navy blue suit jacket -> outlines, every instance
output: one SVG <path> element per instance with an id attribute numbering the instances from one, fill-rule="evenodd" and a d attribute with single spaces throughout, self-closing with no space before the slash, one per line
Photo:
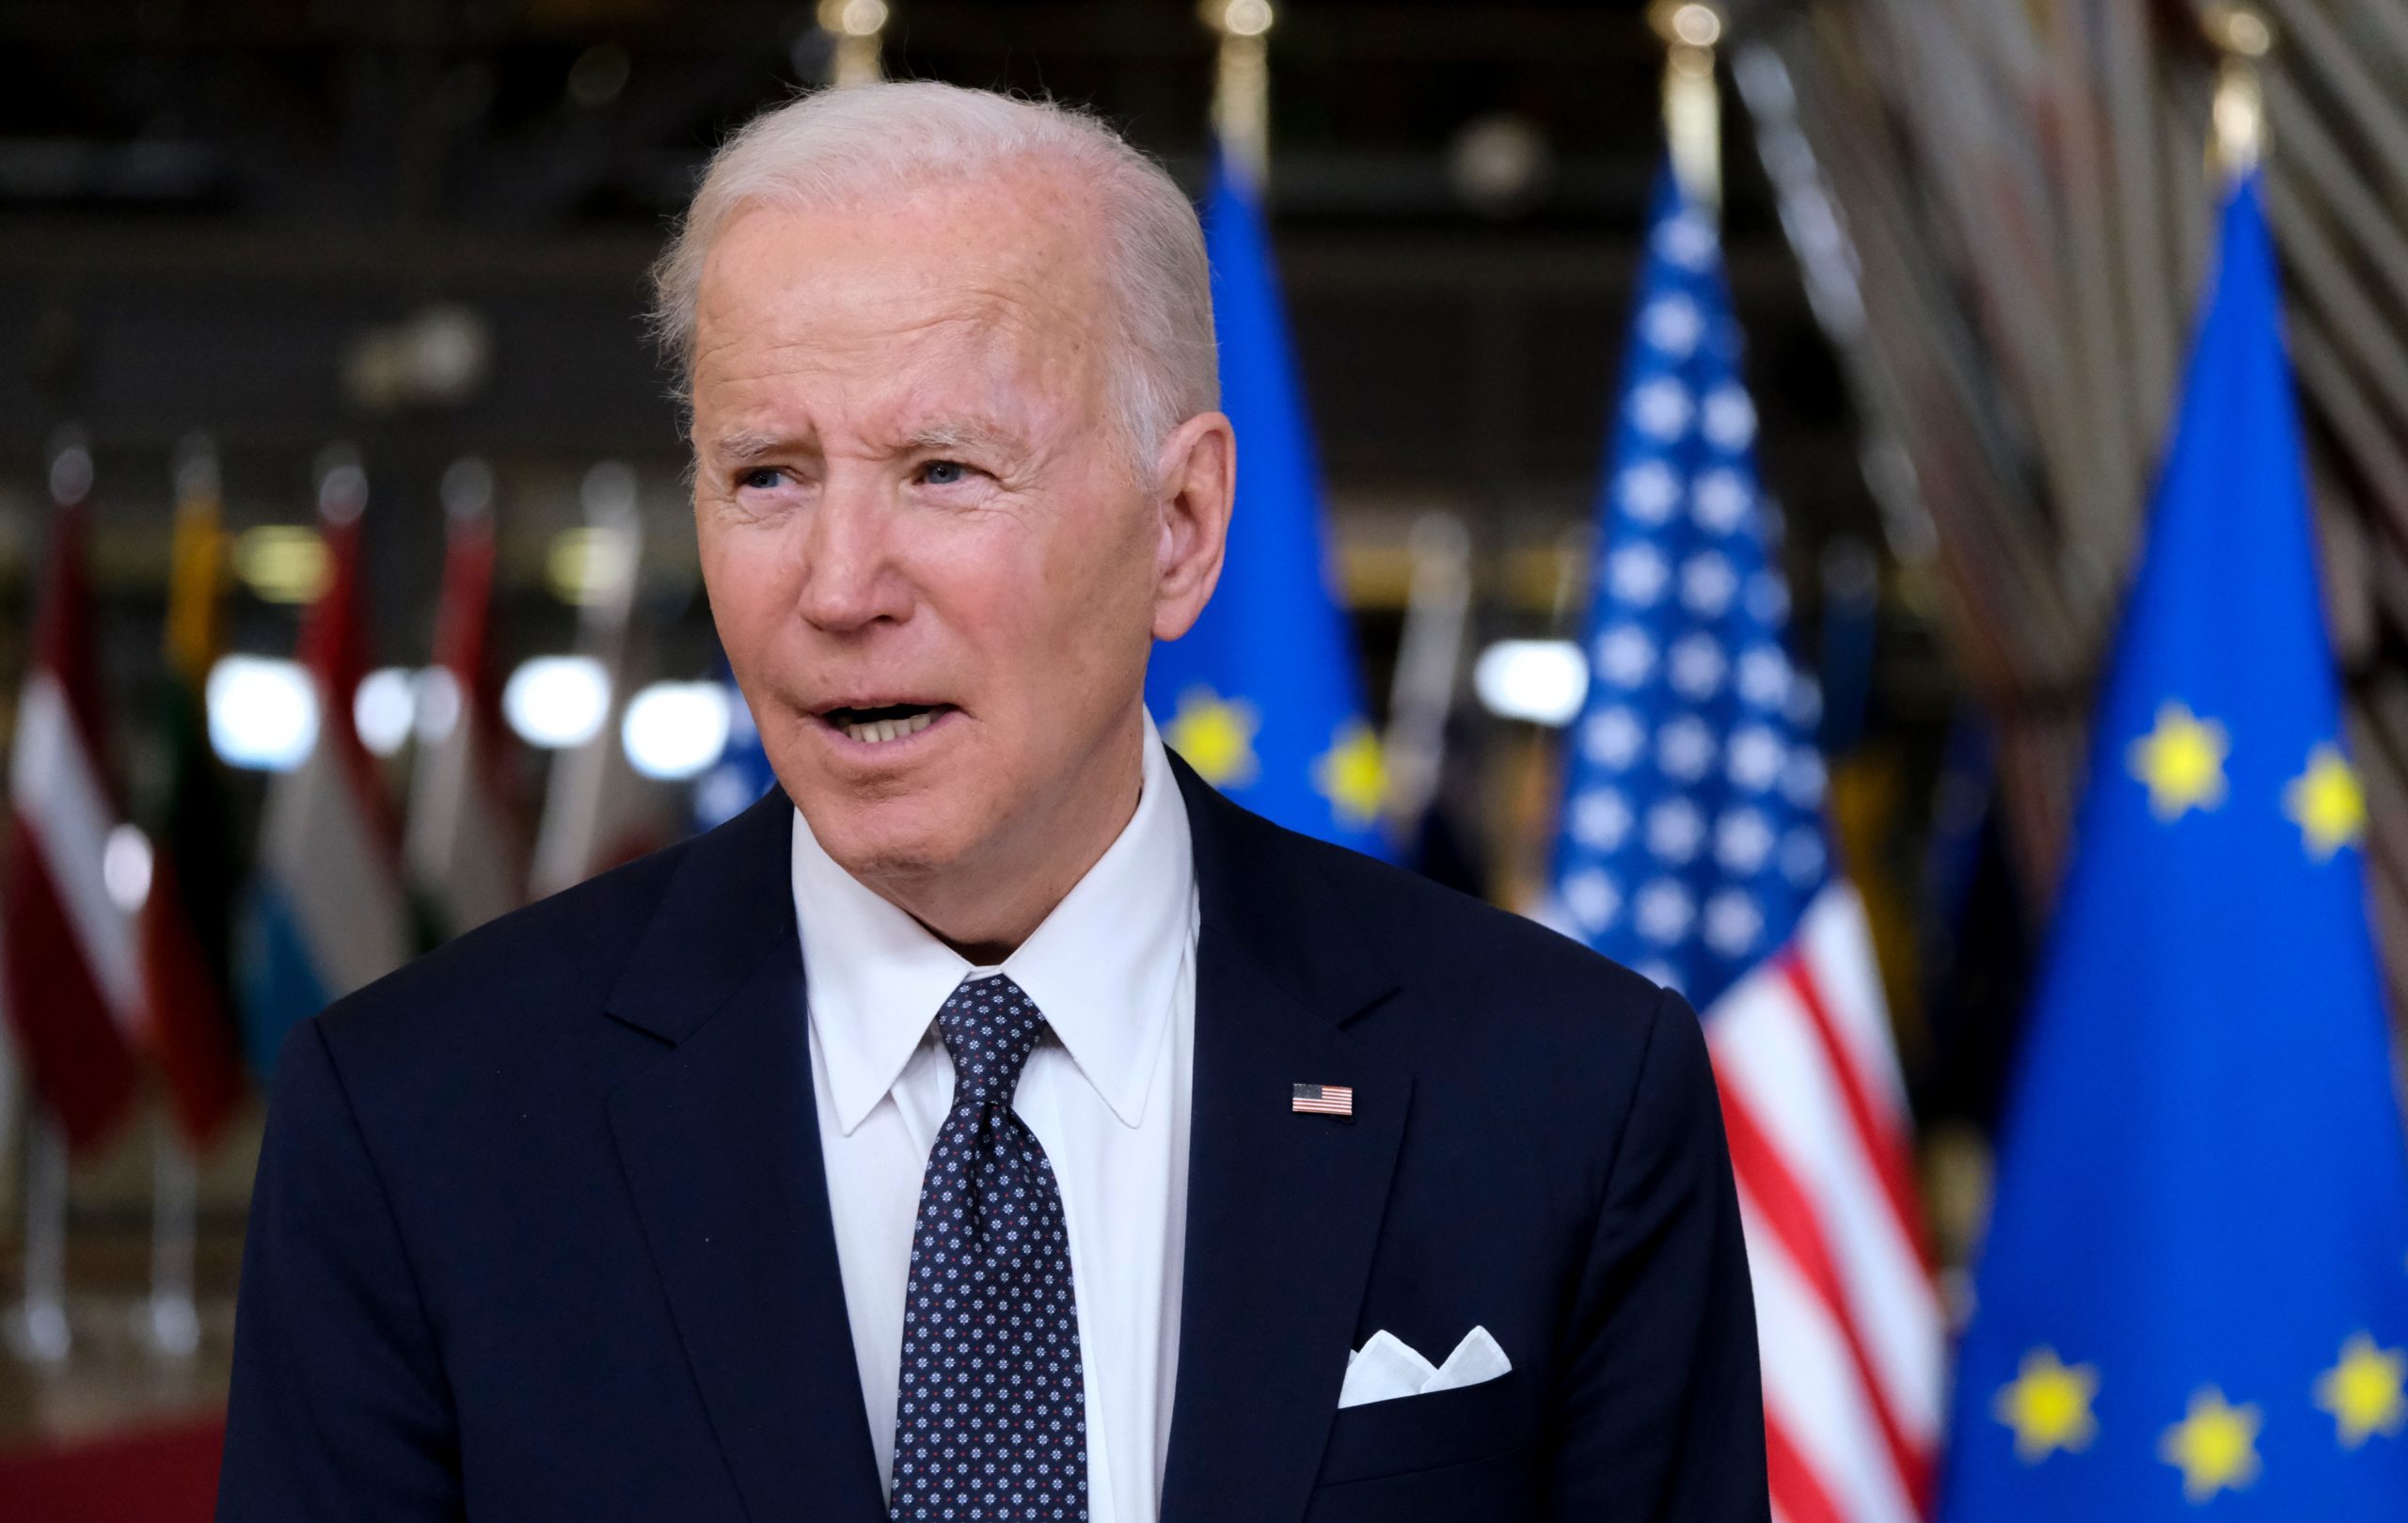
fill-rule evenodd
<path id="1" fill-rule="evenodd" d="M 429 1519 L 871 1523 L 884 1515 L 841 1288 L 816 1119 L 789 870 L 790 804 L 776 791 L 733 822 L 468 934 L 300 1026 L 282 1051 L 249 1224 L 218 1517 L 226 1523 Z M 1446 1523 L 1523 1518 L 1719 1522 L 1767 1517 L 1755 1332 L 1738 1215 L 1702 1032 L 1683 1002 L 1547 930 L 1348 852 L 1282 831 L 1224 801 L 1181 766 L 1201 900 L 1182 1323 L 1162 1515 L 1165 1523 Z M 1339 1410 L 1348 1351 L 1384 1328 L 1436 1361 L 1476 1324 L 1488 1327 L 1514 1366 L 1499 1380 Z M 1354 1119 L 1291 1113 L 1294 1082 L 1352 1085 Z"/>

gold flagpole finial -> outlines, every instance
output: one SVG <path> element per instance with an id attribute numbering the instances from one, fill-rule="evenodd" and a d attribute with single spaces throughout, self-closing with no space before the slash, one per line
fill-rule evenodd
<path id="1" fill-rule="evenodd" d="M 1270 0 L 1201 0 L 1199 11 L 1220 38 L 1212 111 L 1213 126 L 1226 166 L 1247 178 L 1259 192 L 1267 182 L 1269 119 L 1267 38 L 1275 18 Z"/>
<path id="2" fill-rule="evenodd" d="M 882 30 L 890 17 L 889 7 L 883 0 L 820 0 L 816 13 L 817 24 L 835 40 L 830 83 L 838 87 L 879 82 L 883 78 L 880 54 Z"/>
<path id="3" fill-rule="evenodd" d="M 2263 15 L 2248 5 L 2218 3 L 2203 12 L 2202 26 L 2224 57 L 2212 108 L 2213 135 L 2210 155 L 2213 166 L 2228 178 L 2239 178 L 2256 169 L 2264 151 L 2264 102 L 2258 69 L 2274 43 L 2273 29 Z"/>
<path id="4" fill-rule="evenodd" d="M 1650 11 L 1650 23 L 1668 46 L 1664 87 L 1664 114 L 1673 172 L 1690 199 L 1704 211 L 1719 211 L 1721 198 L 1720 119 L 1715 49 L 1725 29 L 1719 10 L 1703 0 L 1656 0 Z"/>

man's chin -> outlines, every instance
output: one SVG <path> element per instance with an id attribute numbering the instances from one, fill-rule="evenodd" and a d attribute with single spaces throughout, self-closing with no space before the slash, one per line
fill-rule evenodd
<path id="1" fill-rule="evenodd" d="M 804 816 L 823 851 L 850 875 L 865 882 L 909 882 L 941 876 L 962 861 L 964 832 L 956 821 L 928 817 L 925 807 L 911 807 L 915 801 L 891 800 L 873 802 L 844 801 L 822 809 L 804 808 Z"/>

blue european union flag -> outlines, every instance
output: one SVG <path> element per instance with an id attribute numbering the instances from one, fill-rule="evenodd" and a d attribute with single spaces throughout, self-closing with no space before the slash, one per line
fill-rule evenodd
<path id="1" fill-rule="evenodd" d="M 1566 754 L 1564 803 L 1548 919 L 1590 946 L 1682 992 L 1702 1009 L 1788 938 L 1830 868 L 1820 820 L 1825 774 L 1813 730 L 1818 696 L 1784 649 L 1788 595 L 1774 554 L 1778 510 L 1763 496 L 1752 454 L 1757 418 L 1739 373 L 1740 343 L 1713 220 L 1691 205 L 1670 172 L 1659 178 L 1600 504 L 1595 588 L 1585 634 L 1591 681 Z"/>
<path id="2" fill-rule="evenodd" d="M 2408 1509 L 2408 1172 L 2377 967 L 2363 904 L 2364 800 L 2346 756 L 2277 306 L 2276 268 L 2255 179 L 2238 183 L 2224 212 L 2221 263 L 2100 711 L 2078 838 L 2004 1132 L 1994 1214 L 1959 1365 L 1943 1516 L 1950 1522 L 2219 1517 L 2296 1520 L 2399 1516 Z"/>
<path id="3" fill-rule="evenodd" d="M 1154 648 L 1146 694 L 1166 742 L 1227 796 L 1285 826 L 1376 855 L 1388 852 L 1379 820 L 1385 783 L 1378 737 L 1369 724 L 1352 632 L 1328 585 L 1320 484 L 1309 431 L 1256 189 L 1225 167 L 1209 193 L 1203 218 L 1212 273 L 1223 401 L 1238 439 L 1238 494 L 1226 561 L 1214 597 L 1184 638 Z"/>

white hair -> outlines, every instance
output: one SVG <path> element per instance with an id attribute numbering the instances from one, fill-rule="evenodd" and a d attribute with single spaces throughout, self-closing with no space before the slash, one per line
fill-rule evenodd
<path id="1" fill-rule="evenodd" d="M 811 208 L 895 194 L 896 188 L 985 179 L 1016 165 L 1038 164 L 1068 169 L 1094 194 L 1105 227 L 1100 255 L 1117 306 L 1107 373 L 1111 407 L 1141 474 L 1149 475 L 1162 442 L 1185 419 L 1218 407 L 1218 373 L 1207 258 L 1195 208 L 1165 170 L 1094 116 L 1063 105 L 930 82 L 861 84 L 819 90 L 757 115 L 718 150 L 671 244 L 653 269 L 655 334 L 677 368 L 680 396 L 689 401 L 698 290 L 712 244 L 740 212 L 755 205 Z"/>

